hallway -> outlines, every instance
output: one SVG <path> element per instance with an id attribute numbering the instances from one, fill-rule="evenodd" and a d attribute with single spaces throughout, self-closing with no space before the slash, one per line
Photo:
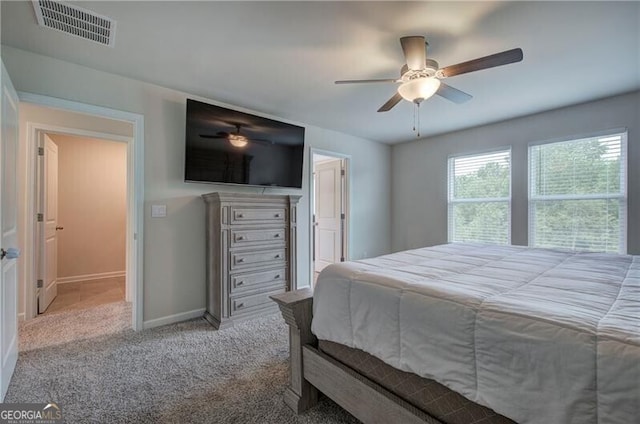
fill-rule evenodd
<path id="1" fill-rule="evenodd" d="M 66 311 L 70 311 L 90 308 L 104 304 L 125 301 L 125 276 L 122 277 L 108 278 L 97 280 L 60 284 L 57 287 L 58 294 L 46 311 L 44 315 Z"/>

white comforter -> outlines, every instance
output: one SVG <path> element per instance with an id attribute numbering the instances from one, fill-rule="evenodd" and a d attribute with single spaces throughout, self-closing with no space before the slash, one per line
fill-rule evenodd
<path id="1" fill-rule="evenodd" d="M 509 246 L 488 246 L 473 244 L 451 244 L 402 252 L 372 259 L 333 265 L 321 272 L 314 294 L 314 314 L 312 330 L 317 337 L 366 351 L 394 367 L 436 380 L 470 399 L 522 424 L 537 423 L 543 424 L 640 423 L 640 257 L 632 256 L 580 253 Z"/>

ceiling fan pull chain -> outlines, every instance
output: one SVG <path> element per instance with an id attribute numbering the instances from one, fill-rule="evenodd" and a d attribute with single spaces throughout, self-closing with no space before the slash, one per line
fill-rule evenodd
<path id="1" fill-rule="evenodd" d="M 417 103 L 416 107 L 417 117 L 417 123 L 418 121 L 417 127 L 418 125 L 417 132 L 417 136 L 419 139 L 420 135 L 420 130 L 421 126 L 420 121 L 420 112 L 419 107 L 420 109 L 420 103 Z"/>
<path id="2" fill-rule="evenodd" d="M 416 109 L 414 106 L 413 111 L 413 126 L 412 131 L 415 132 L 416 130 Z"/>
<path id="3" fill-rule="evenodd" d="M 413 117 L 414 119 L 413 131 L 416 133 L 416 137 L 419 138 L 420 136 L 420 116 L 419 111 L 420 103 L 416 102 L 415 104 Z"/>

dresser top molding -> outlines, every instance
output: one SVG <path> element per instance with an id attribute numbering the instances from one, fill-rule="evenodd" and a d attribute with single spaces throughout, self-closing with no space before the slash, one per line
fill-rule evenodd
<path id="1" fill-rule="evenodd" d="M 236 202 L 265 203 L 273 204 L 274 203 L 297 203 L 302 196 L 301 195 L 279 194 L 253 194 L 245 193 L 223 192 L 213 192 L 211 193 L 203 194 L 202 197 L 207 203 L 214 202 L 218 203 L 223 202 Z"/>

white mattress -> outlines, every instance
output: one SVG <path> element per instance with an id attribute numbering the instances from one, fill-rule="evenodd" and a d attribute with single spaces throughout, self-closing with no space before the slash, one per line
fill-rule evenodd
<path id="1" fill-rule="evenodd" d="M 372 259 L 333 265 L 322 271 L 315 288 L 312 330 L 318 338 L 364 350 L 396 368 L 436 380 L 468 398 L 522 424 L 640 423 L 640 256 L 578 253 L 511 246 L 490 246 L 474 244 L 450 244 L 401 252 Z"/>

